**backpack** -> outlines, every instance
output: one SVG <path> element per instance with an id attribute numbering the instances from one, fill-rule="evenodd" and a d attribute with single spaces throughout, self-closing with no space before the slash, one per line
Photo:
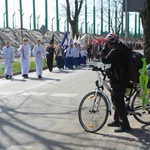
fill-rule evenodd
<path id="1" fill-rule="evenodd" d="M 132 63 L 130 68 L 131 70 L 131 76 L 130 80 L 136 83 L 139 83 L 139 75 L 140 77 L 139 69 L 141 69 L 143 65 L 143 63 L 141 59 L 144 57 L 141 53 L 133 51 L 132 52 L 131 63 Z"/>
<path id="2" fill-rule="evenodd" d="M 124 53 L 127 57 L 127 61 L 128 65 L 127 63 L 128 69 L 127 67 L 128 73 L 127 71 L 128 77 L 128 78 L 131 82 L 132 81 L 136 83 L 139 83 L 139 75 L 140 77 L 139 69 L 141 69 L 143 65 L 143 63 L 141 59 L 144 57 L 141 53 L 131 50 L 128 46 L 124 45 L 125 46 L 123 50 L 121 50 L 125 52 Z"/>

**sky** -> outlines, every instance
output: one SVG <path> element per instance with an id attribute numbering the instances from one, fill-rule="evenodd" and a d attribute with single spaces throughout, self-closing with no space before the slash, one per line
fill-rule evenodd
<path id="1" fill-rule="evenodd" d="M 9 27 L 13 28 L 12 17 L 13 19 L 12 15 L 14 14 L 15 11 L 15 27 L 18 28 L 20 27 L 20 17 L 19 4 L 19 0 L 8 0 L 9 21 Z M 23 27 L 27 29 L 29 29 L 30 27 L 30 17 L 32 13 L 33 15 L 32 8 L 33 8 L 32 4 L 32 0 L 22 0 L 23 17 Z M 52 26 L 52 18 L 55 17 L 53 22 L 54 27 L 53 25 L 54 32 L 56 29 L 56 6 L 56 1 L 54 0 L 48 0 L 48 20 L 49 24 L 48 25 L 48 29 L 51 30 Z M 44 23 L 45 25 L 45 0 L 35 0 L 36 8 L 36 25 L 37 23 L 37 17 L 40 16 L 39 19 L 39 27 L 41 27 Z M 5 0 L 0 0 L 0 7 L 1 5 L 0 14 L 0 20 L 1 20 L 0 24 L 0 28 L 3 28 L 4 26 L 4 22 L 5 4 Z M 88 11 L 88 19 L 89 25 L 93 23 L 92 20 L 93 22 L 92 16 L 93 18 L 92 12 L 93 12 L 92 8 L 93 8 L 93 0 L 87 0 L 88 4 L 87 3 Z M 66 16 L 64 16 L 60 15 L 60 31 L 64 31 L 64 21 L 66 20 Z M 134 26 L 134 15 L 131 15 L 130 20 L 130 29 L 133 30 Z M 84 10 L 83 8 L 81 15 L 82 14 L 80 18 L 79 19 L 79 28 L 81 28 L 81 22 L 85 21 L 84 20 Z M 62 5 L 63 4 L 65 0 L 59 0 L 59 9 L 59 14 L 62 14 L 62 8 L 60 5 Z M 97 29 L 97 24 L 100 23 L 100 18 L 96 17 L 96 27 Z M 99 2 L 101 0 L 95 0 L 96 2 L 96 9 L 98 8 Z M 33 29 L 33 18 L 32 16 L 31 24 L 31 29 Z M 108 24 L 104 23 L 104 32 L 107 27 L 107 25 Z M 83 7 L 84 9 L 84 4 L 83 3 Z M 95 30 L 98 32 L 98 29 Z M 84 23 L 83 25 L 85 26 Z M 97 13 L 99 13 L 98 11 Z"/>

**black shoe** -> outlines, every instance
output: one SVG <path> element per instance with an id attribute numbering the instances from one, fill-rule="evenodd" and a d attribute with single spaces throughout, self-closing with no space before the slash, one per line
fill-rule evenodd
<path id="1" fill-rule="evenodd" d="M 112 122 L 107 124 L 108 127 L 119 127 L 120 126 L 119 122 L 115 121 Z"/>
<path id="2" fill-rule="evenodd" d="M 131 130 L 130 126 L 126 127 L 120 126 L 118 127 L 120 128 L 113 130 L 118 133 L 121 132 L 130 132 Z"/>
<path id="3" fill-rule="evenodd" d="M 4 77 L 7 79 L 10 77 L 7 75 Z"/>
<path id="4" fill-rule="evenodd" d="M 37 77 L 40 79 L 43 77 L 40 75 Z"/>
<path id="5" fill-rule="evenodd" d="M 8 76 L 8 79 L 12 79 L 12 76 Z"/>
<path id="6" fill-rule="evenodd" d="M 25 78 L 28 78 L 28 75 L 26 74 L 25 73 L 23 77 Z"/>

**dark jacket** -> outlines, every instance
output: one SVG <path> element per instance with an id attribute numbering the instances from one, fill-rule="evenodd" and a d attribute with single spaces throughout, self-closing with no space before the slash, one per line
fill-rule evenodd
<path id="1" fill-rule="evenodd" d="M 127 84 L 129 82 L 128 79 L 128 71 L 127 67 L 128 65 L 127 60 L 127 56 L 122 52 L 126 47 L 125 45 L 120 42 L 121 43 L 116 43 L 112 45 L 110 49 L 108 51 L 108 47 L 106 46 L 101 52 L 101 59 L 104 64 L 111 64 L 111 66 L 110 71 L 111 69 L 110 81 L 112 85 L 119 84 Z"/>
<path id="2" fill-rule="evenodd" d="M 51 47 L 48 46 L 46 49 L 46 50 L 48 53 L 46 56 L 46 58 L 49 58 L 53 60 L 55 48 Z"/>

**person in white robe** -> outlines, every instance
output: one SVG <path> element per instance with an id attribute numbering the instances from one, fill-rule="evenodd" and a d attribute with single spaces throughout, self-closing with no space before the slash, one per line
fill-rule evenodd
<path id="1" fill-rule="evenodd" d="M 4 75 L 5 73 L 5 78 L 7 79 L 11 79 L 13 74 L 12 70 L 13 66 L 12 68 L 13 65 L 12 64 L 14 61 L 14 57 L 15 59 L 14 54 L 14 50 L 12 46 L 10 46 L 10 41 L 6 41 L 6 45 L 2 50 L 2 55 L 4 59 L 5 70 Z"/>
<path id="2" fill-rule="evenodd" d="M 22 77 L 27 78 L 28 78 L 28 75 L 30 67 L 30 63 L 31 49 L 29 45 L 27 43 L 27 39 L 23 39 L 23 44 L 19 47 L 18 51 L 20 56 L 21 68 Z"/>
<path id="3" fill-rule="evenodd" d="M 33 51 L 33 53 L 32 51 L 34 58 L 35 56 L 36 68 L 36 74 L 40 80 L 41 77 L 42 78 L 43 64 L 44 56 L 46 55 L 46 51 L 42 44 L 41 45 L 41 41 L 39 39 L 35 42 L 37 42 L 37 45 L 34 46 Z"/>

